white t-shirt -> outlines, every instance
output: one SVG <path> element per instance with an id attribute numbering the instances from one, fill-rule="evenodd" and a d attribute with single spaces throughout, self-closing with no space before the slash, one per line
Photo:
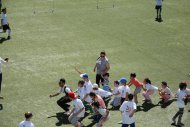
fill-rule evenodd
<path id="1" fill-rule="evenodd" d="M 180 108 L 184 108 L 185 106 L 185 104 L 183 98 L 187 95 L 186 90 L 181 90 L 179 89 L 176 95 L 177 95 L 177 106 Z"/>
<path id="2" fill-rule="evenodd" d="M 21 122 L 20 121 L 19 127 L 35 127 L 33 123 L 31 121 L 27 121 L 25 120 Z"/>
<path id="3" fill-rule="evenodd" d="M 7 63 L 5 60 L 0 57 L 0 75 L 2 72 L 2 65 Z"/>
<path id="4" fill-rule="evenodd" d="M 156 0 L 156 5 L 161 6 L 162 4 L 162 0 Z"/>
<path id="5" fill-rule="evenodd" d="M 84 87 L 78 87 L 78 88 L 77 92 L 80 97 L 80 99 L 83 99 L 85 93 L 84 92 Z"/>
<path id="6" fill-rule="evenodd" d="M 129 117 L 129 116 L 132 112 L 132 111 L 137 109 L 136 104 L 132 101 L 127 101 L 123 102 L 123 103 L 120 108 L 120 110 L 122 113 L 122 123 L 125 124 L 131 124 L 135 122 L 134 115 L 133 117 Z"/>
<path id="7" fill-rule="evenodd" d="M 100 88 L 97 89 L 99 90 L 93 90 L 93 92 L 101 96 L 102 98 L 111 96 L 112 94 L 112 93 L 104 90 Z"/>
<path id="8" fill-rule="evenodd" d="M 77 115 L 77 117 L 84 117 L 85 111 L 85 109 L 83 103 L 80 99 L 77 99 L 73 100 L 73 102 L 74 112 L 72 113 L 76 113 L 83 108 L 84 108 L 82 112 Z"/>
<path id="9" fill-rule="evenodd" d="M 190 95 L 190 89 L 187 88 L 186 91 L 187 95 Z"/>
<path id="10" fill-rule="evenodd" d="M 119 92 L 119 87 L 114 87 L 113 94 L 115 94 Z M 121 94 L 117 94 L 119 95 L 115 95 L 115 97 L 121 97 Z"/>
<path id="11" fill-rule="evenodd" d="M 100 108 L 96 110 L 100 113 L 98 114 L 101 114 L 104 118 L 106 115 L 106 109 Z"/>
<path id="12" fill-rule="evenodd" d="M 157 91 L 158 89 L 159 88 L 155 86 L 148 83 L 146 84 L 145 85 L 145 89 L 148 90 L 153 90 Z"/>
<path id="13" fill-rule="evenodd" d="M 64 87 L 60 87 L 60 90 L 59 88 L 58 93 L 65 93 L 66 90 L 66 94 L 67 93 L 71 92 L 71 89 L 69 87 L 65 86 Z M 65 89 L 65 91 L 63 90 Z M 66 87 L 67 88 L 65 88 L 65 87 Z"/>
<path id="14" fill-rule="evenodd" d="M 124 98 L 126 98 L 126 94 L 127 92 L 130 93 L 130 89 L 127 85 L 125 86 L 120 86 L 119 89 L 120 94 L 121 92 L 121 97 Z"/>
<path id="15" fill-rule="evenodd" d="M 2 24 L 3 25 L 7 25 L 8 24 L 7 19 L 7 15 L 3 13 L 2 16 L 2 21 L 3 19 Z"/>
<path id="16" fill-rule="evenodd" d="M 84 91 L 85 95 L 90 93 L 91 91 L 92 93 L 92 88 L 93 86 L 90 80 L 87 82 L 86 80 L 84 86 Z M 90 96 L 88 95 L 86 99 L 84 100 L 89 103 L 93 101 L 92 100 Z"/>
<path id="17" fill-rule="evenodd" d="M 172 93 L 169 87 L 167 87 L 161 90 L 161 92 L 163 92 L 167 94 L 172 96 Z"/>

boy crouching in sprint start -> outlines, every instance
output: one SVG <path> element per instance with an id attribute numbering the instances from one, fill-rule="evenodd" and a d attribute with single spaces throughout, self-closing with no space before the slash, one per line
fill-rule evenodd
<path id="1" fill-rule="evenodd" d="M 1 23 L 3 30 L 3 32 L 6 32 L 8 29 L 8 35 L 7 39 L 11 39 L 11 30 L 8 23 L 7 18 L 7 13 L 6 15 L 7 12 L 5 7 L 3 10 L 2 8 L 2 16 Z"/>
<path id="2" fill-rule="evenodd" d="M 82 123 L 79 122 L 79 120 L 83 117 L 84 117 L 85 112 L 85 108 L 81 100 L 77 98 L 77 97 L 74 92 L 69 92 L 68 94 L 69 98 L 73 101 L 73 108 L 70 113 L 66 114 L 69 115 L 68 121 L 69 119 L 70 123 L 76 127 L 81 127 L 83 126 Z"/>

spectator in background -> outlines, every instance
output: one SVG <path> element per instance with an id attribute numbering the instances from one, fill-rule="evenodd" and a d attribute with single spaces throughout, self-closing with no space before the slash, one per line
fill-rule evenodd
<path id="1" fill-rule="evenodd" d="M 7 63 L 9 59 L 8 58 L 2 59 L 0 56 L 0 94 L 1 92 L 2 77 L 2 65 Z M 4 98 L 0 96 L 0 99 L 2 99 Z"/>
<path id="2" fill-rule="evenodd" d="M 25 120 L 21 122 L 20 121 L 19 127 L 34 127 L 34 125 L 31 121 L 31 120 L 33 116 L 34 115 L 30 112 L 26 112 L 28 113 L 25 113 Z"/>
<path id="3" fill-rule="evenodd" d="M 69 110 L 70 105 L 66 103 L 72 102 L 71 101 L 71 100 L 68 95 L 69 92 L 71 92 L 71 89 L 67 86 L 66 85 L 66 81 L 63 77 L 61 80 L 60 78 L 59 85 L 60 89 L 57 93 L 53 94 L 50 95 L 50 98 L 53 97 L 57 96 L 62 93 L 63 93 L 66 95 L 62 97 L 57 101 L 57 103 L 60 107 L 66 111 L 66 113 L 70 111 Z"/>
<path id="4" fill-rule="evenodd" d="M 156 4 L 155 8 L 157 12 L 157 15 L 155 19 L 156 21 L 161 22 L 162 20 L 161 14 L 162 10 L 162 1 L 164 0 L 156 0 Z"/>
<path id="5" fill-rule="evenodd" d="M 3 14 L 2 15 L 1 24 L 3 28 L 3 32 L 6 32 L 8 29 L 8 35 L 7 39 L 11 39 L 11 29 L 7 20 L 7 12 L 5 7 L 4 9 L 2 9 Z"/>
<path id="6" fill-rule="evenodd" d="M 108 58 L 106 56 L 106 52 L 104 51 L 103 50 L 100 54 L 100 56 L 97 60 L 94 68 L 94 72 L 96 72 L 96 84 L 98 84 L 100 88 L 100 80 L 102 84 L 104 82 L 103 75 L 108 72 L 110 68 L 110 63 L 109 65 Z"/>

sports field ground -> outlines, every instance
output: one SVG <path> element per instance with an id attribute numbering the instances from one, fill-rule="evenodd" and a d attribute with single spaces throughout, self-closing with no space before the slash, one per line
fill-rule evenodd
<path id="1" fill-rule="evenodd" d="M 58 81 L 63 76 L 74 91 L 77 87 L 77 83 L 80 78 L 78 74 L 74 69 L 75 66 L 83 72 L 88 73 L 93 84 L 95 80 L 95 75 L 93 68 L 100 51 L 105 50 L 111 64 L 110 77 L 111 86 L 113 81 L 125 76 L 128 80 L 130 72 L 136 72 L 138 79 L 142 81 L 145 77 L 149 77 L 156 86 L 160 87 L 161 81 L 166 80 L 174 93 L 177 91 L 179 82 L 184 81 L 190 82 L 190 46 L 190 0 L 163 0 L 163 22 L 159 23 L 155 21 L 156 12 L 154 8 L 155 4 L 155 0 L 99 0 L 99 9 L 97 9 L 97 0 L 3 0 L 3 6 L 7 8 L 8 21 L 12 29 L 12 39 L 0 43 L 0 55 L 2 58 L 9 57 L 9 65 L 3 67 L 3 84 L 1 96 L 5 99 L 0 101 L 4 108 L 0 112 L 0 127 L 17 127 L 20 121 L 24 119 L 23 114 L 28 111 L 32 112 L 34 116 L 32 120 L 36 127 L 53 127 L 57 126 L 70 127 L 63 113 L 63 110 L 56 104 L 56 100 L 60 98 L 61 96 L 49 99 L 49 95 L 58 91 Z M 142 95 L 139 96 L 138 112 L 135 114 L 137 127 L 170 127 L 172 116 L 176 113 L 178 109 L 174 100 L 166 109 L 157 104 L 159 100 L 158 94 L 154 94 L 153 99 L 154 105 L 150 106 L 142 107 Z M 111 111 L 111 117 L 104 127 L 120 127 L 121 115 L 119 111 Z M 188 103 L 182 120 L 186 127 L 190 127 L 190 103 Z M 83 124 L 87 127 L 92 127 L 90 115 L 83 120 Z M 6 33 L 0 33 L 0 37 L 7 37 Z M 134 85 L 130 88 L 134 91 Z"/>

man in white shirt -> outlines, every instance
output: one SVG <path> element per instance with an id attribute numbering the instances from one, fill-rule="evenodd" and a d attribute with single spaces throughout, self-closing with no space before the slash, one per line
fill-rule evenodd
<path id="1" fill-rule="evenodd" d="M 3 60 L 0 56 L 0 94 L 1 92 L 2 77 L 2 65 L 7 63 L 8 62 L 8 58 L 4 59 Z M 0 99 L 2 99 L 4 98 L 0 96 Z"/>
<path id="2" fill-rule="evenodd" d="M 31 121 L 31 119 L 33 116 L 31 112 L 27 112 L 26 114 L 25 112 L 25 120 L 21 122 L 20 121 L 19 127 L 34 127 L 34 125 Z"/>
<path id="3" fill-rule="evenodd" d="M 6 32 L 8 29 L 8 35 L 7 39 L 10 39 L 11 37 L 11 29 L 8 23 L 7 18 L 7 13 L 6 15 L 7 12 L 5 7 L 4 9 L 2 9 L 3 14 L 2 15 L 1 24 L 3 28 L 3 32 Z"/>
<path id="4" fill-rule="evenodd" d="M 120 110 L 122 114 L 122 127 L 126 127 L 130 126 L 131 127 L 135 127 L 135 120 L 133 116 L 137 108 L 135 103 L 133 101 L 133 94 L 129 94 L 128 97 L 128 101 L 123 102 L 123 103 L 120 108 Z"/>
<path id="5" fill-rule="evenodd" d="M 156 16 L 155 20 L 161 22 L 162 20 L 161 16 L 162 6 L 162 1 L 164 0 L 156 0 L 156 4 L 155 8 L 157 12 L 157 18 Z"/>
<path id="6" fill-rule="evenodd" d="M 79 99 L 77 99 L 77 97 L 74 92 L 69 92 L 68 94 L 69 98 L 73 101 L 73 108 L 69 114 L 68 112 L 69 117 L 68 119 L 71 123 L 73 125 L 76 127 L 80 127 L 82 126 L 80 122 L 79 123 L 80 118 L 84 117 L 85 112 L 85 108 L 81 100 Z"/>
<path id="7" fill-rule="evenodd" d="M 62 93 L 63 93 L 66 95 L 64 96 L 57 101 L 57 103 L 60 107 L 66 111 L 66 114 L 69 110 L 70 105 L 66 103 L 72 102 L 71 101 L 71 100 L 68 95 L 69 92 L 71 92 L 71 89 L 70 88 L 66 86 L 66 82 L 64 78 L 62 78 L 61 80 L 60 78 L 59 85 L 60 89 L 57 93 L 53 94 L 50 95 L 50 98 L 53 97 L 57 96 Z"/>

